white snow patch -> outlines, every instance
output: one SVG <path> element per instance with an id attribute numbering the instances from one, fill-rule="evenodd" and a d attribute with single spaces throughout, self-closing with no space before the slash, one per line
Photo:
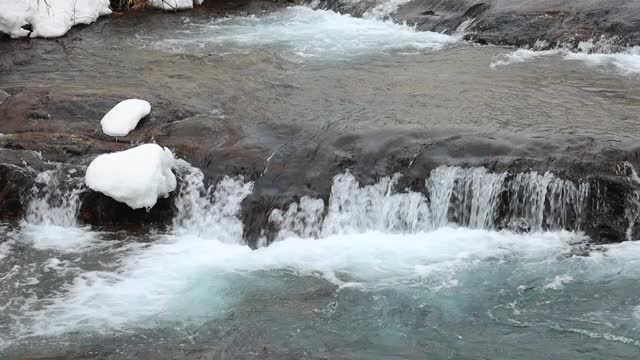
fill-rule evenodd
<path id="1" fill-rule="evenodd" d="M 204 0 L 149 0 L 148 3 L 149 6 L 165 10 L 174 10 L 189 9 L 194 7 L 194 5 L 198 5 L 202 4 Z"/>
<path id="2" fill-rule="evenodd" d="M 111 136 L 118 137 L 126 136 L 131 131 L 135 129 L 139 121 L 150 113 L 151 109 L 150 103 L 144 100 L 134 99 L 128 99 L 119 103 L 113 108 L 102 118 L 101 123 L 102 129 L 105 134 Z"/>
<path id="3" fill-rule="evenodd" d="M 144 208 L 148 209 L 154 206 L 160 196 L 167 197 L 169 193 L 176 189 L 176 178 L 171 169 L 175 164 L 175 159 L 171 151 L 156 144 L 145 144 L 129 150 L 101 155 L 94 159 L 87 169 L 85 177 L 85 182 L 88 187 L 104 194 L 120 202 L 125 203 L 133 209 Z"/>
<path id="4" fill-rule="evenodd" d="M 14 38 L 29 36 L 29 31 L 21 27 L 30 23 L 33 29 L 30 37 L 56 37 L 64 35 L 73 26 L 79 24 L 90 24 L 100 16 L 111 14 L 109 6 L 109 0 L 49 0 L 45 1 L 31 0 L 0 0 L 0 33 L 5 33 Z"/>

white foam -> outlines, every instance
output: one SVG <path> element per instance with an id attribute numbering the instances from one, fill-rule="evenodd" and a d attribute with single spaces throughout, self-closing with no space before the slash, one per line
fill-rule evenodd
<path id="1" fill-rule="evenodd" d="M 610 54 L 588 53 L 569 53 L 564 56 L 564 60 L 579 60 L 585 62 L 588 66 L 605 67 L 611 67 L 623 73 L 629 74 L 640 73 L 640 46 L 631 48 L 624 52 Z"/>
<path id="2" fill-rule="evenodd" d="M 624 74 L 635 74 L 640 73 L 640 47 L 636 46 L 621 52 L 607 52 L 607 47 L 600 50 L 606 52 L 597 52 L 598 48 L 593 46 L 592 42 L 588 42 L 591 46 L 581 44 L 577 51 L 572 51 L 565 48 L 560 48 L 549 50 L 541 50 L 519 49 L 515 51 L 504 55 L 490 64 L 491 68 L 495 69 L 501 66 L 511 65 L 529 62 L 542 57 L 557 55 L 568 61 L 580 61 L 591 67 L 609 68 Z"/>
<path id="3" fill-rule="evenodd" d="M 117 137 L 127 136 L 129 132 L 135 129 L 140 120 L 149 114 L 151 110 L 151 106 L 150 103 L 144 100 L 136 99 L 127 99 L 119 103 L 108 112 L 101 120 L 101 125 L 103 132 L 107 135 Z"/>
<path id="4" fill-rule="evenodd" d="M 285 48 L 285 55 L 296 59 L 319 58 L 342 59 L 352 58 L 359 55 L 406 49 L 437 49 L 457 41 L 457 38 L 439 33 L 418 31 L 408 26 L 391 22 L 365 18 L 358 18 L 324 10 L 315 10 L 301 6 L 294 6 L 262 16 L 234 17 L 214 20 L 208 23 L 189 23 L 185 32 L 171 34 L 169 38 L 154 43 L 154 47 L 165 50 L 183 52 L 212 52 L 223 45 L 227 51 L 234 47 L 242 52 L 263 46 L 272 49 Z"/>
<path id="5" fill-rule="evenodd" d="M 241 202 L 250 192 L 252 184 L 228 178 L 222 180 L 215 188 L 204 189 L 202 173 L 197 169 L 189 167 L 183 162 L 179 162 L 179 170 L 185 172 L 183 186 L 176 203 L 183 213 L 176 220 L 176 234 L 159 239 L 151 245 L 130 243 L 129 256 L 121 261 L 120 272 L 91 271 L 84 273 L 76 279 L 63 297 L 52 299 L 52 303 L 44 311 L 36 313 L 37 324 L 28 332 L 38 334 L 54 334 L 81 328 L 89 328 L 94 330 L 119 328 L 140 320 L 147 320 L 147 325 L 153 324 L 153 317 L 165 315 L 164 320 L 172 318 L 166 312 L 184 292 L 197 283 L 197 278 L 212 271 L 226 268 L 234 257 L 248 256 L 253 252 L 247 247 L 239 244 L 242 233 L 242 224 L 236 216 L 239 211 Z M 185 311 L 170 311 L 178 316 L 182 316 Z M 185 303 L 178 303 L 179 308 Z"/>
<path id="6" fill-rule="evenodd" d="M 26 223 L 21 226 L 20 235 L 16 240 L 17 242 L 29 245 L 38 250 L 53 250 L 64 253 L 73 253 L 82 252 L 92 248 L 99 247 L 101 244 L 99 234 L 86 227 L 69 227 L 50 224 L 32 224 Z"/>
<path id="7" fill-rule="evenodd" d="M 176 188 L 176 179 L 172 171 L 175 161 L 173 155 L 169 149 L 163 148 L 156 144 L 145 144 L 128 150 L 102 155 L 93 160 L 87 169 L 85 179 L 86 185 L 95 191 L 101 192 L 117 201 L 125 203 L 133 209 L 154 207 L 159 197 L 165 197 Z"/>
<path id="8" fill-rule="evenodd" d="M 555 50 L 539 50 L 523 49 L 519 49 L 510 53 L 503 55 L 502 58 L 491 63 L 490 66 L 492 69 L 496 69 L 497 67 L 523 63 L 528 62 L 541 57 L 561 54 L 562 50 L 559 49 Z"/>
<path id="9" fill-rule="evenodd" d="M 13 241 L 3 239 L 3 240 L 0 244 L 0 261 L 1 261 L 12 253 Z"/>
<path id="10" fill-rule="evenodd" d="M 564 284 L 572 282 L 575 279 L 571 276 L 566 274 L 564 275 L 558 275 L 554 277 L 553 281 L 550 282 L 543 287 L 544 289 L 559 290 L 563 289 L 564 288 Z"/>
<path id="11" fill-rule="evenodd" d="M 124 261 L 124 269 L 119 272 L 88 272 L 77 278 L 67 294 L 34 315 L 36 322 L 32 332 L 49 335 L 86 328 L 96 330 L 121 329 L 128 326 L 152 326 L 158 321 L 213 316 L 233 306 L 233 302 L 222 295 L 240 273 L 262 270 L 287 269 L 311 276 L 321 276 L 342 286 L 335 272 L 349 272 L 369 287 L 396 286 L 410 280 L 432 282 L 441 288 L 460 284 L 449 274 L 457 268 L 466 269 L 484 259 L 519 257 L 534 259 L 544 259 L 567 251 L 577 236 L 570 233 L 553 233 L 526 235 L 478 230 L 443 228 L 433 232 L 408 235 L 392 235 L 375 232 L 361 234 L 332 236 L 321 240 L 291 238 L 255 251 L 238 244 L 227 244 L 214 240 L 186 234 L 141 248 Z M 446 277 L 438 278 L 439 271 L 446 272 Z M 426 266 L 430 267 L 429 273 L 424 272 Z"/>

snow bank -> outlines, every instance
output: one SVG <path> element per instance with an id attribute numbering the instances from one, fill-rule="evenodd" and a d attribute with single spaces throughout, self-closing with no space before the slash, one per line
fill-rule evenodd
<path id="1" fill-rule="evenodd" d="M 148 0 L 148 5 L 154 7 L 165 10 L 173 10 L 188 9 L 193 8 L 194 5 L 198 5 L 202 4 L 204 0 Z"/>
<path id="2" fill-rule="evenodd" d="M 104 194 L 120 202 L 125 203 L 133 209 L 153 207 L 160 196 L 167 197 L 176 187 L 176 179 L 172 171 L 175 161 L 171 151 L 156 144 L 146 144 L 127 150 L 98 156 L 88 167 L 85 177 L 85 182 L 88 187 Z"/>
<path id="3" fill-rule="evenodd" d="M 64 35 L 73 26 L 79 24 L 90 24 L 100 16 L 110 14 L 109 0 L 45 0 L 0 0 L 0 32 L 5 33 L 14 38 L 23 37 L 29 35 L 29 31 L 22 28 L 22 26 L 30 24 L 33 29 L 30 37 L 56 37 Z"/>
<path id="4" fill-rule="evenodd" d="M 144 100 L 134 99 L 128 99 L 119 103 L 113 108 L 102 118 L 101 123 L 102 129 L 105 134 L 111 136 L 126 136 L 131 131 L 135 129 L 139 121 L 150 113 L 151 109 L 150 103 Z"/>

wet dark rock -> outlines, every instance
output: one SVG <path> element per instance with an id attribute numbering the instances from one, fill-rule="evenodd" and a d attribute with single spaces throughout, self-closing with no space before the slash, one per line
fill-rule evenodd
<path id="1" fill-rule="evenodd" d="M 145 209 L 131 209 L 128 205 L 119 202 L 99 192 L 92 191 L 88 189 L 80 195 L 81 203 L 78 216 L 81 223 L 102 227 L 125 229 L 140 227 L 149 229 L 156 227 L 163 227 L 170 224 L 175 214 L 174 199 L 172 196 L 165 198 L 159 198 L 155 206 L 149 210 Z"/>
<path id="2" fill-rule="evenodd" d="M 0 213 L 4 220 L 15 221 L 22 217 L 24 211 L 23 206 L 25 202 L 22 194 L 25 189 L 29 187 L 33 180 L 33 178 L 25 170 L 4 164 L 0 164 Z"/>
<path id="3" fill-rule="evenodd" d="M 35 153 L 28 151 L 19 151 L 8 149 L 0 149 L 0 220 L 9 221 L 16 221 L 23 217 L 28 198 L 27 193 L 32 186 L 35 178 L 38 172 L 45 170 L 46 166 Z"/>

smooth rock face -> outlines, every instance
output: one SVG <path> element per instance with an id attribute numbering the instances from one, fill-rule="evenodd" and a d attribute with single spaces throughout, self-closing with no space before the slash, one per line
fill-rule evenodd
<path id="1" fill-rule="evenodd" d="M 148 115 L 151 111 L 151 105 L 146 100 L 132 99 L 128 99 L 119 103 L 102 118 L 101 123 L 102 131 L 107 135 L 117 137 L 123 137 L 128 135 L 130 131 L 134 130 L 141 119 Z"/>

